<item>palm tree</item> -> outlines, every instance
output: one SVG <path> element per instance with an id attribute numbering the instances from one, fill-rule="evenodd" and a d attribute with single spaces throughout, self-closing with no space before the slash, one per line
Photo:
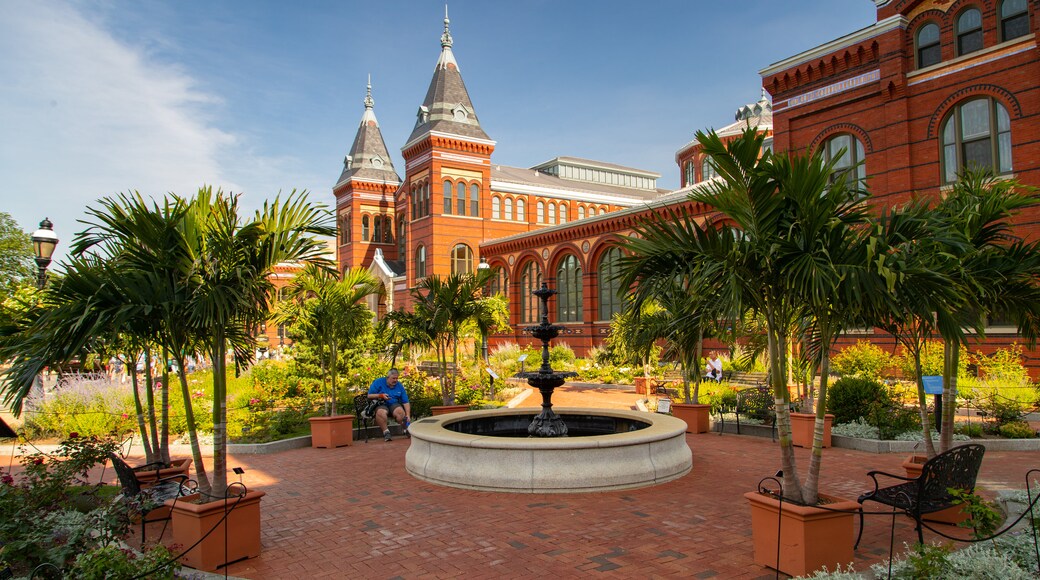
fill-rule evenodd
<path id="1" fill-rule="evenodd" d="M 692 215 L 687 209 L 671 210 L 639 224 L 625 245 L 630 254 L 622 259 L 622 287 L 633 287 L 633 297 L 637 304 L 650 300 L 680 279 L 704 301 L 705 308 L 736 321 L 749 311 L 765 317 L 770 370 L 780 443 L 785 498 L 815 504 L 822 443 L 822 417 L 818 417 L 812 460 L 804 485 L 799 481 L 792 441 L 785 351 L 792 331 L 800 321 L 813 319 L 823 345 L 845 321 L 829 304 L 837 300 L 859 300 L 854 291 L 838 286 L 848 272 L 856 268 L 866 270 L 855 253 L 831 255 L 832 249 L 853 243 L 848 237 L 865 219 L 865 198 L 846 185 L 844 177 L 835 174 L 834 161 L 825 164 L 820 155 L 761 156 L 764 137 L 751 128 L 726 145 L 715 134 L 698 133 L 697 138 L 720 177 L 691 194 L 691 199 L 725 218 L 720 224 L 705 224 L 702 215 Z M 819 405 L 825 406 L 826 391 L 822 389 Z"/>
<path id="2" fill-rule="evenodd" d="M 339 281 L 336 272 L 313 264 L 308 264 L 301 273 L 296 276 L 288 287 L 289 296 L 296 299 L 280 302 L 273 320 L 283 324 L 294 324 L 300 334 L 317 346 L 323 377 L 323 384 L 331 378 L 331 386 L 326 387 L 325 394 L 326 399 L 325 413 L 333 416 L 337 414 L 338 372 L 340 346 L 349 347 L 370 330 L 373 314 L 365 302 L 368 296 L 383 293 L 382 285 L 369 271 L 362 268 L 353 268 L 346 272 L 343 279 Z"/>

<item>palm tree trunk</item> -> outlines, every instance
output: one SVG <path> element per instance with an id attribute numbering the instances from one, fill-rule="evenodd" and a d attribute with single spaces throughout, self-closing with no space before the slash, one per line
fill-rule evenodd
<path id="1" fill-rule="evenodd" d="M 162 380 L 160 384 L 160 402 L 161 424 L 159 436 L 159 455 L 163 464 L 170 465 L 169 438 L 169 367 L 168 363 L 169 357 L 169 350 L 166 345 L 163 345 L 162 374 Z"/>
<path id="2" fill-rule="evenodd" d="M 226 377 L 226 337 L 223 328 L 217 327 L 215 331 L 213 340 L 214 366 L 214 396 L 212 412 L 213 422 L 213 473 L 211 491 L 220 494 L 222 498 L 226 492 L 227 483 L 226 464 L 227 466 L 226 449 L 227 384 Z M 202 483 L 200 478 L 200 488 Z"/>
<path id="3" fill-rule="evenodd" d="M 136 369 L 136 358 L 131 357 L 127 359 L 132 361 L 129 371 L 131 376 L 132 386 L 133 393 L 138 426 L 141 436 L 142 443 L 145 453 L 146 463 L 151 463 L 155 461 L 155 452 L 151 445 L 150 435 L 146 423 L 145 416 L 140 394 Z"/>
<path id="4" fill-rule="evenodd" d="M 921 360 L 921 346 L 919 340 L 913 349 L 919 405 L 919 411 L 924 439 L 926 453 L 929 458 L 936 455 L 935 447 L 931 438 L 931 427 L 929 415 L 927 409 L 927 396 L 924 389 L 923 380 L 923 370 Z"/>
<path id="5" fill-rule="evenodd" d="M 199 489 L 204 493 L 210 493 L 209 481 L 207 477 L 205 465 L 203 461 L 192 404 L 192 400 L 186 376 L 182 373 L 179 380 L 183 399 L 186 424 L 196 475 L 196 479 L 199 485 Z M 214 378 L 216 375 L 216 369 L 214 363 Z M 178 364 L 182 364 L 183 360 L 179 360 Z"/>
<path id="6" fill-rule="evenodd" d="M 943 406 L 941 418 L 940 452 L 945 452 L 952 448 L 954 422 L 957 404 L 958 383 L 958 372 L 960 348 L 959 342 L 946 340 L 944 344 L 944 386 Z"/>
<path id="7" fill-rule="evenodd" d="M 831 338 L 824 332 L 821 336 L 821 355 L 820 366 L 821 378 L 818 393 L 813 443 L 811 452 L 810 461 L 803 493 L 805 502 L 811 505 L 818 503 L 819 480 L 822 464 L 822 452 L 824 436 L 826 413 L 826 403 L 829 369 L 829 350 Z"/>
<path id="8" fill-rule="evenodd" d="M 150 348 L 146 347 L 144 348 L 145 393 L 147 404 L 147 414 L 150 425 L 151 442 L 153 453 L 158 453 L 160 449 L 154 397 L 153 380 L 153 376 L 151 364 L 151 353 Z M 156 456 L 153 461 L 160 460 Z M 135 368 L 136 370 L 136 361 L 134 361 Z"/>
<path id="9" fill-rule="evenodd" d="M 767 332 L 768 349 L 770 354 L 771 379 L 774 398 L 774 409 L 781 452 L 781 469 L 783 473 L 783 494 L 786 499 L 797 502 L 803 502 L 803 495 L 797 472 L 797 468 L 791 433 L 791 421 L 786 390 L 786 373 L 785 364 L 786 344 L 785 335 L 777 326 L 774 308 L 767 308 L 766 314 L 769 321 Z"/>
<path id="10" fill-rule="evenodd" d="M 458 330 L 454 328 L 452 337 L 453 353 L 452 386 L 452 405 L 454 403 L 457 392 L 457 380 L 459 368 L 458 357 L 458 353 L 459 349 L 458 344 Z"/>
<path id="11" fill-rule="evenodd" d="M 699 364 L 703 354 L 703 338 L 704 332 L 703 327 L 698 327 L 698 339 L 695 352 L 695 358 L 691 365 L 689 363 L 687 369 L 688 377 L 693 377 L 694 385 L 692 401 L 689 396 L 689 392 L 685 393 L 687 402 L 688 400 L 695 404 L 699 404 L 699 390 L 702 375 Z"/>
<path id="12" fill-rule="evenodd" d="M 338 357 L 336 340 L 334 337 L 330 344 L 330 352 L 329 373 L 331 377 L 331 415 L 334 416 L 337 414 L 337 385 Z"/>

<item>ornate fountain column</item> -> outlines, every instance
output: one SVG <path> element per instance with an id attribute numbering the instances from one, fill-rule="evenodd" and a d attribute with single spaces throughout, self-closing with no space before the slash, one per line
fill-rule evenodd
<path id="1" fill-rule="evenodd" d="M 541 321 L 538 326 L 527 327 L 532 336 L 542 341 L 542 365 L 537 371 L 520 373 L 516 376 L 526 379 L 530 385 L 538 389 L 542 396 L 542 411 L 532 421 L 528 429 L 529 435 L 535 437 L 566 437 L 569 431 L 563 420 L 553 412 L 551 399 L 555 388 L 563 385 L 568 377 L 576 376 L 575 372 L 556 372 L 551 368 L 549 356 L 549 342 L 558 336 L 562 327 L 549 324 L 548 313 L 548 299 L 558 292 L 548 288 L 544 282 L 539 289 L 532 293 L 541 300 Z"/>

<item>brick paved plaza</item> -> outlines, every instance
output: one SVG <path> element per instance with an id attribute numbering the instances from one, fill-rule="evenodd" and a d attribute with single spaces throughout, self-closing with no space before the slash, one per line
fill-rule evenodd
<path id="1" fill-rule="evenodd" d="M 401 437 L 389 443 L 378 440 L 332 450 L 308 448 L 266 455 L 232 455 L 228 466 L 245 468 L 244 483 L 268 493 L 262 502 L 262 556 L 229 566 L 228 575 L 245 578 L 489 578 L 554 577 L 655 578 L 773 578 L 772 571 L 753 564 L 750 543 L 750 513 L 742 494 L 779 468 L 778 444 L 762 437 L 712 434 L 686 435 L 694 457 L 692 473 L 678 480 L 652 488 L 593 494 L 503 494 L 445 488 L 414 479 L 404 470 L 404 457 L 410 441 Z M 900 474 L 901 454 L 879 455 L 843 449 L 825 449 L 822 490 L 853 498 L 871 486 L 866 472 L 876 468 Z M 1002 489 L 1021 488 L 1025 471 L 1040 464 L 1036 452 L 987 452 L 979 479 L 981 490 L 989 496 Z M 861 571 L 888 555 L 889 519 L 876 516 L 870 518 L 854 564 Z M 582 400 L 600 407 L 634 405 L 637 395 L 626 391 L 563 389 L 558 403 L 569 406 Z M 896 547 L 916 539 L 909 518 L 899 517 L 896 530 Z M 797 450 L 800 469 L 807 468 L 808 450 Z M 156 538 L 162 525 L 152 523 L 148 538 Z M 536 393 L 524 400 L 524 407 L 537 404 Z"/>

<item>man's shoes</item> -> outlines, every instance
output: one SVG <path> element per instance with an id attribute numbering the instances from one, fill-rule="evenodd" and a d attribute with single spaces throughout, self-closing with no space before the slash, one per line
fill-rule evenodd
<path id="1" fill-rule="evenodd" d="M 409 438 L 411 437 L 410 430 L 410 421 L 406 421 L 403 426 L 403 430 L 405 435 Z"/>
<path id="2" fill-rule="evenodd" d="M 387 430 L 383 432 L 383 437 L 385 442 L 389 442 L 392 441 L 391 431 Z"/>

